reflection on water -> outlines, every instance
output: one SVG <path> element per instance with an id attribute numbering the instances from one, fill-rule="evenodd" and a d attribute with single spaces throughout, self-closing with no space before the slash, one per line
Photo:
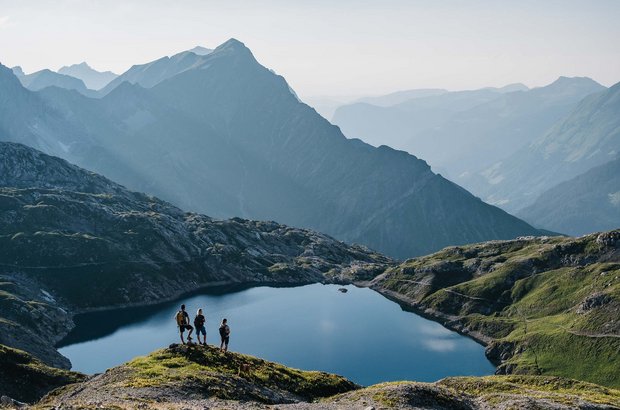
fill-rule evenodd
<path id="1" fill-rule="evenodd" d="M 301 287 L 289 288 L 258 287 L 239 290 L 226 289 L 187 297 L 179 301 L 154 306 L 93 313 L 77 316 L 75 329 L 62 342 L 60 352 L 72 361 L 74 370 L 90 373 L 96 373 L 179 340 L 173 316 L 181 303 L 185 303 L 192 320 L 198 308 L 203 308 L 207 319 L 207 341 L 211 344 L 219 343 L 218 326 L 223 317 L 227 317 L 231 328 L 230 349 L 275 361 L 297 368 L 333 372 L 365 385 L 384 381 L 405 380 L 434 381 L 447 376 L 493 374 L 494 368 L 485 357 L 483 347 L 471 340 L 447 329 L 438 324 L 401 309 L 399 305 L 368 289 L 347 286 L 348 293 L 337 292 L 339 286 L 315 284 Z"/>

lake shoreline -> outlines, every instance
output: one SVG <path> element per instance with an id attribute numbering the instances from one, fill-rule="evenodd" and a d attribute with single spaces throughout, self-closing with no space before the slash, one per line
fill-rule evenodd
<path id="1" fill-rule="evenodd" d="M 379 287 L 367 286 L 388 299 L 393 301 L 399 304 L 403 310 L 416 314 L 440 324 L 450 330 L 470 338 L 486 348 L 494 339 L 479 332 L 465 330 L 464 327 L 452 325 L 460 318 L 459 316 L 447 315 L 433 309 L 425 308 L 407 297 L 395 292 Z"/>
<path id="2" fill-rule="evenodd" d="M 445 377 L 463 375 L 479 376 L 493 374 L 496 368 L 487 358 L 479 343 L 442 325 L 435 320 L 404 309 L 401 304 L 362 283 L 347 283 L 348 291 L 345 295 L 337 290 L 342 284 L 316 282 L 289 284 L 236 284 L 232 286 L 210 286 L 182 296 L 180 300 L 163 302 L 156 308 L 137 309 L 129 306 L 118 310 L 128 310 L 122 314 L 98 311 L 76 319 L 76 330 L 57 348 L 74 363 L 73 369 L 90 374 L 94 374 L 171 343 L 174 335 L 172 327 L 168 326 L 169 319 L 178 308 L 177 303 L 185 303 L 191 312 L 198 307 L 206 307 L 211 319 L 207 330 L 212 344 L 217 338 L 217 319 L 228 316 L 236 325 L 235 350 L 297 368 L 343 374 L 361 384 L 368 385 L 380 382 L 407 379 L 431 382 Z M 360 359 L 370 354 L 373 372 L 360 368 Z M 306 357 L 290 349 L 290 345 L 306 347 L 304 351 L 313 353 Z M 378 347 L 385 338 L 392 341 L 392 349 L 386 351 Z M 266 332 L 272 322 L 272 318 L 281 324 L 282 328 Z M 107 357 L 99 358 L 96 351 L 105 351 Z M 150 334 L 149 342 L 137 342 Z M 374 331 L 386 327 L 386 332 Z M 437 366 L 432 363 L 444 363 Z"/>
<path id="3" fill-rule="evenodd" d="M 403 310 L 420 316 L 440 324 L 448 329 L 473 340 L 486 348 L 493 342 L 493 338 L 479 332 L 469 331 L 460 326 L 454 324 L 460 317 L 447 315 L 433 309 L 427 308 L 401 294 L 373 285 L 371 281 L 304 281 L 282 282 L 245 282 L 222 281 L 201 284 L 193 290 L 176 292 L 168 297 L 151 302 L 140 302 L 91 308 L 83 308 L 70 312 L 72 322 L 75 316 L 96 312 L 103 312 L 161 305 L 186 297 L 190 297 L 207 291 L 230 290 L 220 294 L 226 294 L 257 287 L 291 288 L 315 284 L 353 285 L 359 288 L 368 288 L 378 293 L 387 299 L 397 303 Z M 54 344 L 54 348 L 58 348 L 73 329 L 68 331 Z M 498 364 L 485 353 L 485 355 L 497 369 Z"/>

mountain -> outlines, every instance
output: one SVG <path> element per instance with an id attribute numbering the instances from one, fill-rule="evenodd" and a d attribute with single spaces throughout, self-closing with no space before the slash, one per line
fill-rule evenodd
<path id="1" fill-rule="evenodd" d="M 374 145 L 385 144 L 425 158 L 432 166 L 478 195 L 477 186 L 469 183 L 470 174 L 492 164 L 525 146 L 536 137 L 542 134 L 558 120 L 569 113 L 584 96 L 606 89 L 589 78 L 569 78 L 561 77 L 550 85 L 529 90 L 520 84 L 498 88 L 488 88 L 470 91 L 450 92 L 434 96 L 414 99 L 389 107 L 355 104 L 338 108 L 332 121 L 341 127 L 346 136 L 360 138 Z"/>
<path id="2" fill-rule="evenodd" d="M 104 87 L 118 76 L 118 75 L 110 71 L 100 72 L 90 67 L 86 62 L 82 62 L 82 63 L 69 66 L 64 66 L 58 70 L 58 74 L 68 75 L 82 80 L 88 89 L 99 90 Z"/>
<path id="3" fill-rule="evenodd" d="M 20 67 L 18 67 L 13 69 L 13 73 L 18 77 L 23 86 L 33 91 L 37 91 L 49 87 L 58 87 L 70 90 L 74 90 L 84 95 L 90 96 L 93 95 L 87 88 L 83 81 L 77 78 L 67 75 L 56 73 L 48 69 L 41 70 L 30 74 L 24 74 Z"/>
<path id="4" fill-rule="evenodd" d="M 529 144 L 506 158 L 473 175 L 465 185 L 491 203 L 500 204 L 505 209 L 516 212 L 529 206 L 542 194 L 556 185 L 579 175 L 594 167 L 608 162 L 616 157 L 620 150 L 620 82 L 605 91 L 593 94 L 584 99 L 565 117 L 556 122 L 547 132 L 540 135 Z"/>
<path id="5" fill-rule="evenodd" d="M 508 241 L 495 241 L 458 247 L 451 247 L 434 254 L 410 260 L 388 270 L 370 283 L 370 287 L 405 306 L 443 323 L 448 327 L 474 338 L 485 344 L 487 357 L 498 366 L 496 373 L 552 375 L 588 381 L 616 388 L 620 386 L 620 320 L 620 229 L 581 237 L 525 238 Z"/>
<path id="6" fill-rule="evenodd" d="M 170 57 L 164 57 L 149 63 L 132 66 L 129 70 L 117 77 L 100 90 L 100 95 L 106 95 L 120 84 L 124 82 L 141 85 L 142 87 L 149 88 L 161 82 L 182 72 L 198 65 L 204 60 L 202 59 L 213 51 L 213 50 L 198 46 L 193 49 L 176 54 Z"/>
<path id="7" fill-rule="evenodd" d="M 402 103 L 413 99 L 434 96 L 445 94 L 449 90 L 441 89 L 415 89 L 409 90 L 399 91 L 385 95 L 366 97 L 358 99 L 355 103 L 364 103 L 382 107 L 387 107 Z"/>
<path id="8" fill-rule="evenodd" d="M 20 66 L 14 66 L 16 67 L 12 67 L 11 69 L 13 72 L 18 78 L 22 76 L 25 76 L 25 74 L 23 70 Z"/>
<path id="9" fill-rule="evenodd" d="M 335 111 L 338 107 L 350 101 L 353 97 L 347 96 L 307 96 L 302 98 L 303 102 L 307 104 L 316 110 L 323 118 L 328 119 L 332 118 Z"/>
<path id="10" fill-rule="evenodd" d="M 537 226 L 544 226 L 555 231 L 575 235 L 582 235 L 593 232 L 608 230 L 620 227 L 620 157 L 603 165 L 595 167 L 580 175 L 557 185 L 540 195 L 534 203 L 519 212 L 519 216 Z"/>
<path id="11" fill-rule="evenodd" d="M 399 258 L 423 254 L 447 245 L 541 234 L 538 230 L 497 208 L 486 204 L 463 189 L 431 171 L 426 163 L 411 155 L 385 147 L 374 148 L 358 140 L 347 140 L 339 130 L 297 99 L 284 79 L 258 63 L 242 43 L 231 39 L 206 56 L 200 57 L 190 52 L 184 57 L 194 61 L 191 67 L 148 89 L 125 82 L 101 99 L 91 99 L 54 87 L 26 96 L 48 104 L 74 131 L 69 142 L 66 131 L 59 134 L 67 151 L 54 148 L 54 153 L 102 174 L 133 189 L 155 195 L 186 209 L 207 213 L 218 218 L 237 216 L 253 219 L 270 220 L 324 232 L 349 243 L 360 243 Z M 19 138 L 8 133 L 10 139 L 19 143 Z M 29 110 L 21 109 L 22 118 Z M 27 139 L 35 142 L 38 136 Z"/>
<path id="12" fill-rule="evenodd" d="M 71 148 L 78 151 L 94 144 L 92 140 L 87 137 L 85 132 L 78 125 L 42 99 L 40 93 L 32 92 L 24 88 L 18 79 L 10 69 L 0 65 L 0 140 L 18 142 L 33 146 L 55 155 L 67 155 Z M 81 101 L 84 97 L 72 91 L 52 87 L 44 91 L 56 90 L 56 92 L 64 92 Z"/>
<path id="13" fill-rule="evenodd" d="M 197 55 L 204 56 L 212 52 L 214 50 L 212 49 L 206 48 L 201 46 L 197 46 L 187 51 L 189 51 Z"/>
<path id="14" fill-rule="evenodd" d="M 439 92 L 435 95 L 413 98 L 392 106 L 380 106 L 362 102 L 353 103 L 337 108 L 332 118 L 332 122 L 340 127 L 345 135 L 350 138 L 359 138 L 368 143 L 375 146 L 385 145 L 406 151 L 424 158 L 435 153 L 437 149 L 432 142 L 426 140 L 423 135 L 427 130 L 437 127 L 453 115 L 485 102 L 498 98 L 501 94 L 495 90 L 489 89 L 452 92 Z"/>
<path id="15" fill-rule="evenodd" d="M 273 222 L 258 222 L 239 219 L 215 220 L 203 215 L 185 212 L 157 198 L 130 191 L 106 178 L 20 144 L 1 142 L 0 147 L 0 330 L 0 344 L 25 350 L 51 365 L 67 368 L 70 363 L 52 347 L 73 327 L 72 315 L 85 309 L 125 306 L 160 302 L 208 285 L 277 283 L 292 284 L 338 281 L 349 282 L 353 276 L 372 278 L 392 261 L 361 246 L 350 246 L 317 232 L 287 227 Z"/>

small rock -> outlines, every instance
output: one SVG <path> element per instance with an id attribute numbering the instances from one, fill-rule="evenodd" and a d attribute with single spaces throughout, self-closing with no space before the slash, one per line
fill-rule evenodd
<path id="1" fill-rule="evenodd" d="M 348 291 L 348 289 L 344 288 L 339 288 L 338 291 L 340 291 L 342 293 L 347 293 Z"/>

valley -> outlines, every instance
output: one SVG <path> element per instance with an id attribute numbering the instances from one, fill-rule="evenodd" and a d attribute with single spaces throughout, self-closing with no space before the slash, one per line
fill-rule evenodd
<path id="1" fill-rule="evenodd" d="M 138 0 L 23 2 L 2 2 L 0 14 L 0 409 L 49 410 L 389 410 L 620 410 L 620 58 L 614 38 L 620 38 L 620 1 L 557 2 L 311 1 L 158 2 Z"/>

